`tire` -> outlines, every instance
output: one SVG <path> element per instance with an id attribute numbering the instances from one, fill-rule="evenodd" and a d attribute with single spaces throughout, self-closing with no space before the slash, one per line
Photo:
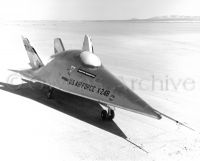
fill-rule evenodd
<path id="1" fill-rule="evenodd" d="M 106 120 L 107 116 L 108 115 L 106 110 L 103 110 L 101 113 L 101 118 L 102 120 Z"/>

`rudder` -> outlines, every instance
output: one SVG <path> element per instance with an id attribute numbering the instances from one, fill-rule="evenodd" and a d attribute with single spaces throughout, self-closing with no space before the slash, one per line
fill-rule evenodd
<path id="1" fill-rule="evenodd" d="M 82 49 L 82 51 L 87 51 L 93 53 L 94 53 L 94 50 L 91 38 L 87 35 L 85 35 L 83 44 Z"/>
<path id="2" fill-rule="evenodd" d="M 61 52 L 65 51 L 64 45 L 63 44 L 61 38 L 55 38 L 54 41 L 54 50 L 55 54 L 57 54 Z"/>

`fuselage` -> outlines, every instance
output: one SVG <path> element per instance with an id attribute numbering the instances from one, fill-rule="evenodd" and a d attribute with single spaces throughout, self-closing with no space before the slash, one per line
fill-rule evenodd
<path id="1" fill-rule="evenodd" d="M 82 50 L 68 50 L 53 56 L 51 61 L 45 66 L 34 72 L 34 76 L 36 80 L 40 80 L 42 82 L 46 83 L 63 91 L 83 97 L 94 100 L 100 103 L 118 107 L 128 110 L 143 114 L 160 119 L 160 115 L 156 113 L 154 109 L 152 108 L 125 85 L 120 81 L 112 74 L 101 64 L 96 66 L 91 63 L 86 65 L 81 56 Z"/>

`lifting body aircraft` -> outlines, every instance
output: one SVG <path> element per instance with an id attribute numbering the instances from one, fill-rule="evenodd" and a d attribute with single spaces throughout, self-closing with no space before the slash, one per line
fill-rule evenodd
<path id="1" fill-rule="evenodd" d="M 104 119 L 112 120 L 115 115 L 114 111 L 115 107 L 120 108 L 152 117 L 157 119 L 161 119 L 161 114 L 154 109 L 131 90 L 104 67 L 99 57 L 95 55 L 91 39 L 89 36 L 85 35 L 83 44 L 82 49 L 78 50 L 65 50 L 64 46 L 60 38 L 54 38 L 54 50 L 55 54 L 51 56 L 51 61 L 45 65 L 43 63 L 35 50 L 31 45 L 27 38 L 22 37 L 24 45 L 28 55 L 30 62 L 31 69 L 23 70 L 12 70 L 22 75 L 25 79 L 44 84 L 49 87 L 49 91 L 47 95 L 48 99 L 52 97 L 53 90 L 56 89 L 72 94 L 92 100 L 98 103 L 107 110 L 102 110 L 100 115 L 103 121 Z"/>
<path id="2" fill-rule="evenodd" d="M 131 90 L 104 67 L 99 57 L 95 55 L 91 39 L 89 36 L 85 35 L 82 50 L 65 50 L 64 46 L 60 38 L 54 39 L 54 50 L 55 54 L 51 57 L 51 61 L 45 65 L 43 63 L 34 49 L 27 38 L 22 37 L 24 45 L 28 55 L 30 62 L 31 69 L 21 70 L 12 70 L 22 75 L 25 79 L 44 84 L 49 87 L 49 91 L 47 95 L 48 99 L 52 97 L 53 90 L 56 89 L 75 95 L 89 99 L 95 101 L 108 110 L 102 110 L 100 115 L 103 121 L 104 119 L 112 120 L 115 115 L 114 111 L 115 107 L 149 116 L 157 119 L 161 119 L 161 113 L 160 113 L 154 109 Z"/>

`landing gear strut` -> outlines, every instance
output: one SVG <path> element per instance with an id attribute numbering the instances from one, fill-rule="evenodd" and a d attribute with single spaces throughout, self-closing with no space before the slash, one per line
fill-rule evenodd
<path id="1" fill-rule="evenodd" d="M 108 118 L 109 120 L 113 120 L 115 116 L 114 110 L 110 109 L 108 111 Z"/>
<path id="2" fill-rule="evenodd" d="M 114 110 L 110 108 L 110 107 L 106 105 L 106 106 L 108 109 L 108 111 L 104 110 L 102 110 L 101 115 L 102 120 L 107 120 L 105 119 L 109 120 L 113 120 L 113 119 L 115 115 Z"/>
<path id="3" fill-rule="evenodd" d="M 106 110 L 102 110 L 101 115 L 102 120 L 105 120 L 106 119 L 108 114 Z"/>
<path id="4" fill-rule="evenodd" d="M 47 97 L 48 99 L 52 99 L 52 95 L 54 91 L 54 88 L 50 87 L 49 88 L 49 92 L 48 90 Z"/>

